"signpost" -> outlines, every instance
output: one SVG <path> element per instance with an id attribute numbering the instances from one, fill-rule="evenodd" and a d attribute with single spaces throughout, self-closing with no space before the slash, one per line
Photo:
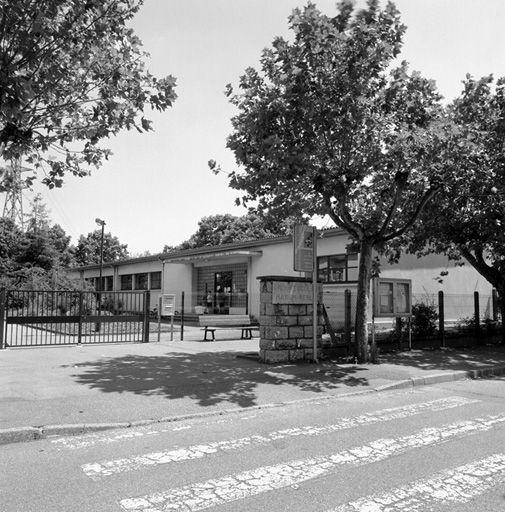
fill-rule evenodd
<path id="1" fill-rule="evenodd" d="M 305 225 L 294 225 L 293 238 L 294 270 L 301 272 L 312 272 L 312 292 L 313 314 L 313 361 L 318 364 L 317 351 L 317 337 L 318 319 L 317 296 L 317 228 Z"/>
<path id="2" fill-rule="evenodd" d="M 174 316 L 175 312 L 175 294 L 162 294 L 159 299 L 158 316 L 158 341 L 160 341 L 161 323 L 161 316 L 171 316 L 171 341 L 173 341 Z"/>

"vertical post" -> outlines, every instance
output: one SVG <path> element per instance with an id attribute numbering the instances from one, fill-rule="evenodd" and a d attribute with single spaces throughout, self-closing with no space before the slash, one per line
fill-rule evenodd
<path id="1" fill-rule="evenodd" d="M 144 294 L 144 334 L 142 342 L 147 343 L 149 342 L 149 330 L 150 324 L 149 320 L 150 306 L 150 291 L 145 291 Z"/>
<path id="2" fill-rule="evenodd" d="M 181 296 L 181 325 L 180 336 L 180 340 L 183 341 L 184 337 L 184 310 L 185 304 L 184 306 L 185 298 L 185 293 L 186 292 L 182 291 Z"/>
<path id="3" fill-rule="evenodd" d="M 161 314 L 162 300 L 162 296 L 160 295 L 158 302 L 158 326 L 158 334 L 157 341 L 160 342 L 161 326 Z"/>
<path id="4" fill-rule="evenodd" d="M 402 348 L 402 328 L 403 318 L 401 317 L 396 317 L 395 322 L 395 335 L 398 343 L 398 347 L 400 351 Z"/>
<path id="5" fill-rule="evenodd" d="M 344 327 L 345 339 L 347 346 L 347 354 L 350 355 L 351 347 L 351 291 L 347 288 L 344 293 Z"/>
<path id="6" fill-rule="evenodd" d="M 438 305 L 439 327 L 439 335 L 441 347 L 445 349 L 445 328 L 444 305 L 444 295 L 443 291 L 438 291 Z"/>
<path id="7" fill-rule="evenodd" d="M 317 295 L 317 279 L 318 275 L 317 260 L 317 228 L 313 227 L 312 230 L 312 238 L 313 260 L 312 283 L 313 312 L 313 359 L 314 363 L 318 363 L 317 350 L 318 319 Z"/>
<path id="8" fill-rule="evenodd" d="M 476 290 L 474 293 L 474 320 L 475 334 L 479 343 L 480 343 L 481 339 L 480 332 L 480 315 L 479 298 L 479 294 Z"/>
<path id="9" fill-rule="evenodd" d="M 0 291 L 0 349 L 2 349 L 6 348 L 6 347 L 4 339 L 5 334 L 4 331 L 5 313 L 6 297 L 6 291 L 3 287 Z"/>
<path id="10" fill-rule="evenodd" d="M 84 293 L 83 291 L 79 291 L 78 304 L 78 317 L 79 315 L 78 324 L 78 339 L 76 343 L 81 344 L 82 340 L 82 336 L 83 314 L 83 297 Z"/>
<path id="11" fill-rule="evenodd" d="M 492 318 L 494 322 L 498 322 L 498 299 L 497 290 L 493 288 L 492 291 Z"/>

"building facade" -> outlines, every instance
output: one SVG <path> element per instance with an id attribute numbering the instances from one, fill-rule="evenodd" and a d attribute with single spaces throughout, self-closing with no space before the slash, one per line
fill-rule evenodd
<path id="1" fill-rule="evenodd" d="M 70 277 L 88 281 L 98 290 L 112 291 L 151 290 L 151 310 L 157 305 L 160 294 L 175 294 L 175 311 L 182 311 L 182 292 L 184 292 L 184 313 L 241 314 L 259 315 L 259 277 L 268 275 L 305 277 L 293 269 L 293 244 L 290 236 L 284 236 L 218 246 L 179 251 L 103 264 L 102 283 L 99 283 L 99 264 L 67 270 Z M 471 265 L 458 266 L 443 255 L 431 255 L 420 258 L 410 255 L 403 255 L 398 264 L 390 265 L 385 260 L 381 260 L 381 278 L 412 279 L 412 292 L 414 296 L 432 296 L 442 290 L 446 295 L 471 296 L 476 290 L 485 296 L 491 296 L 491 286 Z M 336 229 L 319 231 L 317 246 L 318 279 L 323 283 L 325 293 L 337 293 L 347 289 L 355 291 L 357 283 L 359 257 L 355 252 L 349 251 L 350 239 L 344 231 Z M 441 273 L 448 273 L 441 279 Z"/>

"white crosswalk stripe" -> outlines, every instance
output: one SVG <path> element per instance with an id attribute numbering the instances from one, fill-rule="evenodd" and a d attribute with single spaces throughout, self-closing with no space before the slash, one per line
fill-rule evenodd
<path id="1" fill-rule="evenodd" d="M 426 512 L 433 504 L 448 503 L 453 504 L 464 503 L 497 485 L 505 483 L 505 454 L 496 454 L 484 459 L 441 472 L 430 478 L 418 480 L 406 485 L 387 492 L 378 493 L 337 507 L 327 512 Z"/>
<path id="2" fill-rule="evenodd" d="M 478 401 L 455 396 L 421 403 L 386 409 L 353 417 L 343 418 L 337 422 L 329 425 L 316 425 L 279 430 L 265 435 L 258 435 L 248 436 L 237 439 L 227 440 L 164 451 L 150 453 L 116 460 L 84 464 L 82 468 L 85 474 L 95 479 L 129 471 L 137 470 L 143 467 L 152 466 L 201 458 L 207 455 L 223 451 L 231 451 L 250 446 L 265 444 L 282 439 L 303 436 L 315 436 L 327 434 L 363 425 L 368 425 L 410 417 L 425 412 L 432 412 L 441 411 L 477 402 Z"/>
<path id="3" fill-rule="evenodd" d="M 505 413 L 451 424 L 440 427 L 425 428 L 414 434 L 393 439 L 378 439 L 369 444 L 352 448 L 332 455 L 316 457 L 263 467 L 207 481 L 141 497 L 121 500 L 120 504 L 123 510 L 138 512 L 189 511 L 193 512 L 226 503 L 297 484 L 333 472 L 343 465 L 360 465 L 380 461 L 409 451 L 413 449 L 440 444 L 456 437 L 490 430 L 496 425 L 505 423 Z"/>

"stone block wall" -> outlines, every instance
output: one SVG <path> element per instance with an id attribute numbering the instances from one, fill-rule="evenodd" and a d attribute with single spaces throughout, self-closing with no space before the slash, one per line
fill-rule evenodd
<path id="1" fill-rule="evenodd" d="M 261 362 L 270 363 L 289 362 L 304 360 L 313 360 L 313 319 L 312 282 L 304 278 L 277 276 L 265 276 L 258 278 L 260 282 L 260 349 L 259 354 Z M 318 316 L 317 336 L 318 358 L 322 342 L 322 318 Z M 318 302 L 322 302 L 322 285 L 318 284 Z"/>

